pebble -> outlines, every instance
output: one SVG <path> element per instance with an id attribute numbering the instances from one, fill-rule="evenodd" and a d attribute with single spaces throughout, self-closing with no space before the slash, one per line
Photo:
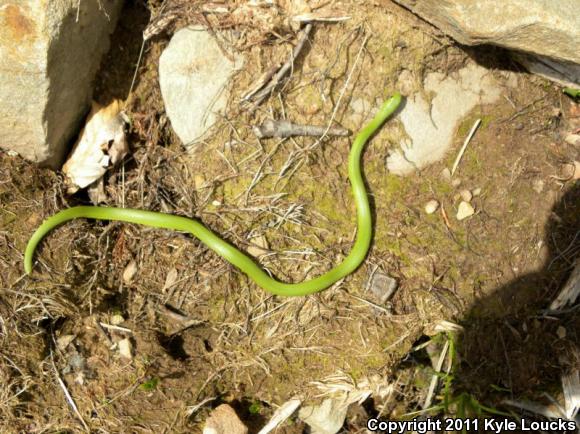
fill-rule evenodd
<path id="1" fill-rule="evenodd" d="M 248 434 L 248 429 L 240 419 L 233 408 L 227 404 L 222 404 L 214 409 L 207 420 L 203 429 L 203 434 Z"/>
<path id="2" fill-rule="evenodd" d="M 381 304 L 385 303 L 392 297 L 396 290 L 398 286 L 396 279 L 384 273 L 380 272 L 376 272 L 372 275 L 372 279 L 370 285 L 370 290 L 378 300 Z"/>
<path id="3" fill-rule="evenodd" d="M 443 179 L 447 181 L 451 181 L 451 173 L 449 169 L 447 168 L 446 168 L 442 170 L 440 175 L 442 179 Z"/>
<path id="4" fill-rule="evenodd" d="M 129 338 L 126 338 L 121 340 L 117 343 L 119 351 L 120 356 L 126 359 L 131 359 L 133 358 L 132 349 L 132 344 Z"/>
<path id="5" fill-rule="evenodd" d="M 460 193 L 460 197 L 461 197 L 463 201 L 467 202 L 471 202 L 473 195 L 471 191 L 467 189 L 463 189 Z"/>
<path id="6" fill-rule="evenodd" d="M 126 283 L 130 283 L 136 274 L 137 272 L 137 264 L 135 260 L 131 260 L 127 265 L 124 270 L 122 276 L 123 281 Z"/>
<path id="7" fill-rule="evenodd" d="M 557 335 L 560 339 L 564 339 L 566 337 L 567 333 L 566 329 L 562 326 L 559 326 L 557 329 Z"/>
<path id="8" fill-rule="evenodd" d="M 480 196 L 482 192 L 482 189 L 478 187 L 479 188 L 475 188 L 472 192 L 472 195 L 475 197 Z"/>
<path id="9" fill-rule="evenodd" d="M 433 200 L 428 201 L 425 205 L 424 209 L 427 214 L 432 214 L 437 211 L 440 205 L 440 204 L 437 200 L 433 199 Z"/>
<path id="10" fill-rule="evenodd" d="M 117 326 L 121 324 L 125 321 L 125 318 L 120 314 L 113 314 L 110 319 L 110 324 L 113 325 Z"/>
<path id="11" fill-rule="evenodd" d="M 462 182 L 460 178 L 457 178 L 453 180 L 452 179 L 451 183 L 453 187 L 457 187 L 462 184 L 460 183 Z"/>
<path id="12" fill-rule="evenodd" d="M 463 220 L 475 214 L 475 210 L 471 204 L 465 201 L 461 201 L 458 207 L 457 216 L 456 216 L 459 221 Z"/>
<path id="13" fill-rule="evenodd" d="M 67 335 L 63 335 L 57 338 L 57 346 L 59 350 L 64 351 L 68 346 L 76 337 L 77 336 L 73 334 L 69 334 Z"/>

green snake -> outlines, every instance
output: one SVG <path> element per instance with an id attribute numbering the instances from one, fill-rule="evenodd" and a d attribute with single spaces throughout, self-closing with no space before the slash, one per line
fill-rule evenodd
<path id="1" fill-rule="evenodd" d="M 383 104 L 376 115 L 358 134 L 353 142 L 348 158 L 348 172 L 357 211 L 357 236 L 352 250 L 342 263 L 318 277 L 299 283 L 283 283 L 271 277 L 251 258 L 197 221 L 186 217 L 136 209 L 90 206 L 78 206 L 63 210 L 45 220 L 32 236 L 27 245 L 24 257 L 24 267 L 27 274 L 31 273 L 33 266 L 33 258 L 36 247 L 46 234 L 59 225 L 77 218 L 83 218 L 134 223 L 159 228 L 176 230 L 190 233 L 219 255 L 242 271 L 263 289 L 277 295 L 286 296 L 302 296 L 318 292 L 327 288 L 357 269 L 366 257 L 372 239 L 372 219 L 367 195 L 361 171 L 361 156 L 365 143 L 396 110 L 402 101 L 401 95 L 397 92 Z"/>

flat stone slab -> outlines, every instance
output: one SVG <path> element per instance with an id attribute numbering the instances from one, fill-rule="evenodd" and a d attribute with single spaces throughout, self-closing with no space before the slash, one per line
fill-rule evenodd
<path id="1" fill-rule="evenodd" d="M 185 146 L 189 146 L 201 139 L 206 132 L 219 118 L 219 114 L 224 112 L 228 101 L 229 93 L 228 84 L 232 75 L 243 63 L 241 58 L 233 55 L 226 56 L 216 40 L 207 30 L 200 27 L 187 27 L 176 32 L 166 49 L 162 53 L 159 63 L 159 80 L 166 111 L 173 129 Z"/>
<path id="2" fill-rule="evenodd" d="M 459 124 L 468 113 L 479 104 L 491 104 L 500 98 L 502 90 L 499 84 L 488 70 L 472 63 L 448 77 L 441 73 L 432 73 L 427 76 L 424 83 L 425 92 L 432 92 L 434 96 L 430 105 L 421 94 L 409 96 L 399 118 L 403 124 L 408 137 L 401 142 L 400 149 L 393 151 L 387 159 L 387 167 L 390 172 L 399 175 L 406 175 L 442 159 L 450 148 Z"/>

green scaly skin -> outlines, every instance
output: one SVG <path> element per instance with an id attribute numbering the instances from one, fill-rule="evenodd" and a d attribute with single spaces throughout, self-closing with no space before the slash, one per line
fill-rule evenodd
<path id="1" fill-rule="evenodd" d="M 286 296 L 302 296 L 322 291 L 356 270 L 366 257 L 370 246 L 372 235 L 372 221 L 370 209 L 361 171 L 361 156 L 364 145 L 369 139 L 396 110 L 403 99 L 399 93 L 395 93 L 380 109 L 375 118 L 361 130 L 353 142 L 349 156 L 348 171 L 357 212 L 357 235 L 355 243 L 350 253 L 343 262 L 321 276 L 299 283 L 286 283 L 275 280 L 265 272 L 248 256 L 197 221 L 184 217 L 149 211 L 133 209 L 87 206 L 78 206 L 61 211 L 45 220 L 30 239 L 25 250 L 24 265 L 27 274 L 31 273 L 33 266 L 33 258 L 36 247 L 46 234 L 56 227 L 68 221 L 78 218 L 129 222 L 159 228 L 176 230 L 190 233 L 219 255 L 242 271 L 263 289 L 277 295 Z"/>

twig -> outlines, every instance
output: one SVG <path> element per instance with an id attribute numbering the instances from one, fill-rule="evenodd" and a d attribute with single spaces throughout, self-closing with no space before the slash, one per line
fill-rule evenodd
<path id="1" fill-rule="evenodd" d="M 463 156 L 467 147 L 474 135 L 477 129 L 481 123 L 481 119 L 478 119 L 474 124 L 461 149 L 454 163 L 451 171 L 451 175 L 453 176 Z"/>
<path id="2" fill-rule="evenodd" d="M 131 329 L 123 327 L 100 322 L 99 324 L 104 328 L 121 332 L 128 333 L 133 333 Z"/>
<path id="3" fill-rule="evenodd" d="M 438 382 L 439 377 L 437 374 L 441 373 L 442 368 L 449 346 L 449 340 L 447 340 L 441 352 L 439 359 L 435 368 L 436 373 L 432 376 L 427 396 L 423 405 L 423 409 L 426 409 L 430 407 L 432 403 L 433 396 L 435 392 Z"/>
<path id="4" fill-rule="evenodd" d="M 273 77 L 267 85 L 253 96 L 254 104 L 254 108 L 258 106 L 282 80 L 287 73 L 291 70 L 295 60 L 300 53 L 312 29 L 313 25 L 309 22 L 304 28 L 298 40 L 298 41 L 289 58 Z"/>
<path id="5" fill-rule="evenodd" d="M 321 126 L 303 125 L 295 124 L 287 120 L 277 120 L 267 119 L 259 126 L 255 126 L 253 129 L 254 133 L 260 138 L 277 137 L 306 136 L 320 136 L 326 133 L 327 135 L 336 136 L 350 136 L 350 131 L 340 127 L 329 128 Z"/>

